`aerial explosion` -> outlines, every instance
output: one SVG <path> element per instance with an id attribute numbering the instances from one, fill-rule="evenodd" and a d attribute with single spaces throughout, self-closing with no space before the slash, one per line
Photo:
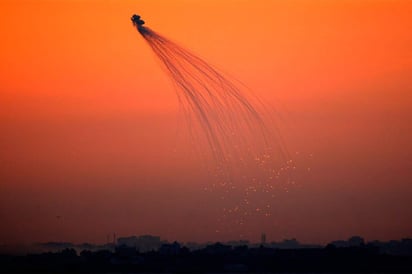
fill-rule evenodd
<path id="1" fill-rule="evenodd" d="M 278 131 L 272 120 L 269 128 L 264 118 L 265 106 L 254 96 L 248 95 L 243 91 L 247 89 L 236 81 L 230 80 L 215 68 L 197 56 L 149 28 L 144 26 L 145 22 L 137 15 L 133 15 L 131 19 L 133 24 L 160 60 L 164 69 L 175 85 L 179 102 L 185 114 L 190 127 L 200 129 L 193 137 L 205 139 L 216 164 L 216 168 L 224 177 L 219 184 L 224 188 L 224 193 L 231 193 L 236 192 L 241 196 L 239 204 L 227 211 L 242 211 L 242 215 L 249 210 L 253 193 L 260 192 L 273 199 L 274 183 L 292 164 L 284 147 Z M 269 208 L 268 202 L 256 196 L 255 203 L 262 203 L 256 210 L 267 215 L 268 210 L 261 212 L 261 208 Z M 259 176 L 246 174 L 245 170 L 253 170 L 253 168 L 261 170 Z M 235 172 L 237 176 L 236 182 L 232 179 Z"/>

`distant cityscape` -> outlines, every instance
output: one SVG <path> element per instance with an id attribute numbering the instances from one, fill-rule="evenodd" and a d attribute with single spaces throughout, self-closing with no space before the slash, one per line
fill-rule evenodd
<path id="1" fill-rule="evenodd" d="M 111 234 L 107 236 L 107 242 L 102 244 L 97 244 L 85 243 L 77 244 L 69 242 L 50 242 L 36 243 L 30 246 L 24 247 L 28 250 L 23 249 L 16 251 L 15 248 L 10 248 L 6 245 L 0 245 L 0 254 L 18 254 L 23 255 L 27 253 L 56 252 L 66 249 L 73 249 L 78 253 L 84 250 L 95 251 L 104 250 L 108 250 L 113 252 L 118 249 L 125 248 L 130 248 L 141 253 L 145 253 L 155 251 L 163 251 L 173 245 L 182 248 L 186 248 L 190 251 L 194 251 L 203 249 L 216 243 L 211 241 L 203 243 L 191 242 L 170 242 L 163 239 L 159 236 L 150 235 L 130 236 L 116 238 L 116 234 Z M 255 248 L 262 247 L 276 249 L 306 249 L 323 248 L 329 246 L 333 246 L 339 248 L 343 248 L 365 246 L 372 246 L 378 248 L 381 253 L 393 255 L 412 255 L 412 239 L 406 238 L 398 240 L 382 241 L 375 240 L 366 242 L 361 236 L 353 236 L 346 240 L 338 240 L 332 241 L 326 245 L 301 243 L 295 238 L 282 240 L 278 242 L 274 241 L 266 242 L 266 235 L 262 233 L 260 242 L 254 243 L 247 240 L 239 240 L 235 241 L 219 242 L 220 244 L 234 248 L 244 246 L 251 248 Z"/>
<path id="2" fill-rule="evenodd" d="M 363 272 L 398 273 L 412 272 L 412 239 L 391 240 L 386 242 L 378 241 L 372 241 L 366 242 L 361 236 L 354 236 L 346 240 L 332 241 L 326 245 L 302 244 L 295 239 L 288 239 L 278 242 L 266 242 L 266 235 L 262 234 L 260 243 L 251 243 L 245 240 L 240 241 L 197 243 L 191 242 L 184 243 L 164 241 L 158 236 L 147 235 L 122 237 L 117 238 L 114 234 L 107 237 L 109 242 L 99 245 L 86 243 L 80 244 L 75 244 L 67 242 L 57 242 L 37 243 L 31 252 L 19 255 L 7 253 L 4 247 L 0 254 L 0 267 L 10 273 L 50 272 L 70 272 L 109 273 L 120 272 L 137 273 L 184 272 L 188 273 L 195 272 L 213 273 L 220 272 L 309 272 L 313 273 L 336 272 L 359 273 Z"/>
<path id="3" fill-rule="evenodd" d="M 103 250 L 109 250 L 114 251 L 123 248 L 132 248 L 138 252 L 143 253 L 154 251 L 163 251 L 172 245 L 186 248 L 190 251 L 194 251 L 206 248 L 206 247 L 217 243 L 209 242 L 204 243 L 190 242 L 181 243 L 176 241 L 172 243 L 163 239 L 159 236 L 147 235 L 120 237 L 116 238 L 115 234 L 107 236 L 107 242 L 103 244 L 92 244 L 88 243 L 76 244 L 68 242 L 47 242 L 34 244 L 32 250 L 40 252 L 56 252 L 68 248 L 72 248 L 79 252 L 86 250 L 94 251 Z M 262 233 L 260 242 L 256 243 L 252 243 L 247 240 L 230 241 L 219 243 L 220 244 L 234 248 L 244 246 L 251 248 L 256 248 L 261 247 L 277 249 L 304 249 L 323 248 L 327 246 L 333 246 L 339 248 L 343 248 L 365 246 L 373 246 L 379 249 L 381 253 L 393 255 L 412 255 L 412 239 L 406 238 L 400 240 L 382 241 L 375 240 L 367 242 L 360 236 L 353 236 L 346 240 L 338 240 L 332 241 L 326 245 L 314 244 L 308 244 L 300 243 L 296 238 L 288 239 L 277 242 L 276 241 L 266 242 L 266 235 Z"/>

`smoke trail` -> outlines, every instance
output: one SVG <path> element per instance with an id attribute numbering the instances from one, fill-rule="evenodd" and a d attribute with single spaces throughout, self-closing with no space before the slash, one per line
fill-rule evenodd
<path id="1" fill-rule="evenodd" d="M 237 82 L 230 80 L 215 68 L 197 56 L 147 27 L 143 26 L 145 22 L 137 15 L 133 15 L 131 19 L 133 24 L 151 48 L 175 86 L 178 99 L 187 119 L 190 129 L 197 129 L 193 132 L 196 141 L 205 140 L 215 163 L 212 171 L 216 176 L 217 182 L 205 186 L 205 190 L 214 192 L 222 209 L 222 216 L 218 219 L 223 230 L 230 231 L 234 227 L 240 227 L 247 223 L 251 224 L 256 223 L 256 218 L 263 217 L 267 219 L 273 214 L 274 201 L 278 191 L 286 191 L 295 184 L 292 172 L 296 168 L 283 144 L 281 137 L 275 123 L 262 102 L 253 96 L 247 96 L 243 91 L 247 89 Z"/>
<path id="2" fill-rule="evenodd" d="M 133 15 L 131 19 L 134 25 L 160 60 L 165 70 L 176 86 L 178 99 L 189 121 L 194 120 L 200 126 L 210 148 L 211 153 L 219 165 L 224 168 L 231 168 L 233 161 L 245 161 L 245 158 L 260 158 L 258 147 L 277 148 L 277 152 L 281 158 L 285 159 L 286 153 L 282 146 L 279 136 L 275 136 L 267 126 L 258 110 L 258 106 L 263 109 L 257 99 L 253 100 L 245 95 L 239 85 L 225 77 L 213 67 L 197 56 L 149 28 L 144 26 L 144 21 L 137 15 Z"/>

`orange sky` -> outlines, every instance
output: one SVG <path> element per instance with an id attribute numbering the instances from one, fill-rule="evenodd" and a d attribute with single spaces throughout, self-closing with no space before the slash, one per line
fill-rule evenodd
<path id="1" fill-rule="evenodd" d="M 120 235 L 151 233 L 172 240 L 225 240 L 245 237 L 256 241 L 263 230 L 271 241 L 293 236 L 303 241 L 322 242 L 358 234 L 370 239 L 385 239 L 412 237 L 412 205 L 410 201 L 412 172 L 412 76 L 411 1 L 329 1 L 325 0 L 303 1 L 224 1 L 220 0 L 198 1 L 82 1 L 78 0 L 44 1 L 6 1 L 0 1 L 0 219 L 1 225 L 0 243 L 11 243 L 56 240 L 102 242 L 108 232 L 116 231 Z M 240 80 L 279 113 L 278 121 L 289 149 L 301 166 L 296 187 L 279 193 L 272 218 L 250 224 L 246 234 L 235 228 L 216 234 L 216 215 L 220 208 L 214 196 L 203 192 L 202 186 L 212 180 L 183 137 L 185 124 L 178 110 L 178 103 L 173 87 L 148 46 L 132 26 L 129 18 L 134 13 L 139 13 L 151 28 L 192 50 L 230 75 Z M 65 217 L 57 222 L 56 215 Z"/>

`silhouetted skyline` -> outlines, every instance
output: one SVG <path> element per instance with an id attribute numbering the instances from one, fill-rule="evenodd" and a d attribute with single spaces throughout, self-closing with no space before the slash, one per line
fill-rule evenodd
<path id="1" fill-rule="evenodd" d="M 147 234 L 138 236 L 134 235 L 117 237 L 112 233 L 113 238 L 108 236 L 107 241 L 102 243 L 96 244 L 84 242 L 83 243 L 61 242 L 50 242 L 34 243 L 23 246 L 14 245 L 0 245 L 0 254 L 18 254 L 22 255 L 30 253 L 57 252 L 67 249 L 74 249 L 78 253 L 84 250 L 94 251 L 105 250 L 115 251 L 118 248 L 126 247 L 131 248 L 141 253 L 143 253 L 160 250 L 162 246 L 177 243 L 191 251 L 203 249 L 210 245 L 217 243 L 233 247 L 245 246 L 252 248 L 262 247 L 277 249 L 304 249 L 323 248 L 329 246 L 340 248 L 356 247 L 368 245 L 378 247 L 381 253 L 396 255 L 412 255 L 412 238 L 395 239 L 388 241 L 371 240 L 367 241 L 362 236 L 352 236 L 347 239 L 335 240 L 325 244 L 315 243 L 302 243 L 294 238 L 275 241 L 268 239 L 264 242 L 260 241 L 250 241 L 246 239 L 221 242 L 215 242 L 211 241 L 203 242 L 193 242 L 195 241 L 183 242 L 163 239 L 159 236 L 151 235 Z"/>
<path id="2" fill-rule="evenodd" d="M 14 256 L 0 253 L 0 263 L 3 270 L 14 272 L 84 272 L 103 273 L 125 271 L 129 273 L 150 272 L 222 272 L 304 272 L 316 273 L 320 272 L 373 273 L 392 273 L 412 271 L 412 239 L 404 239 L 400 241 L 380 242 L 365 242 L 360 236 L 354 236 L 345 241 L 336 241 L 324 246 L 301 245 L 294 239 L 276 243 L 248 244 L 244 242 L 220 243 L 209 243 L 190 248 L 187 244 L 183 244 L 176 242 L 170 243 L 161 241 L 159 237 L 147 235 L 120 238 L 117 244 L 113 243 L 94 247 L 86 244 L 78 245 L 67 243 L 48 243 L 40 244 L 45 248 L 54 248 L 58 250 L 22 256 Z"/>

